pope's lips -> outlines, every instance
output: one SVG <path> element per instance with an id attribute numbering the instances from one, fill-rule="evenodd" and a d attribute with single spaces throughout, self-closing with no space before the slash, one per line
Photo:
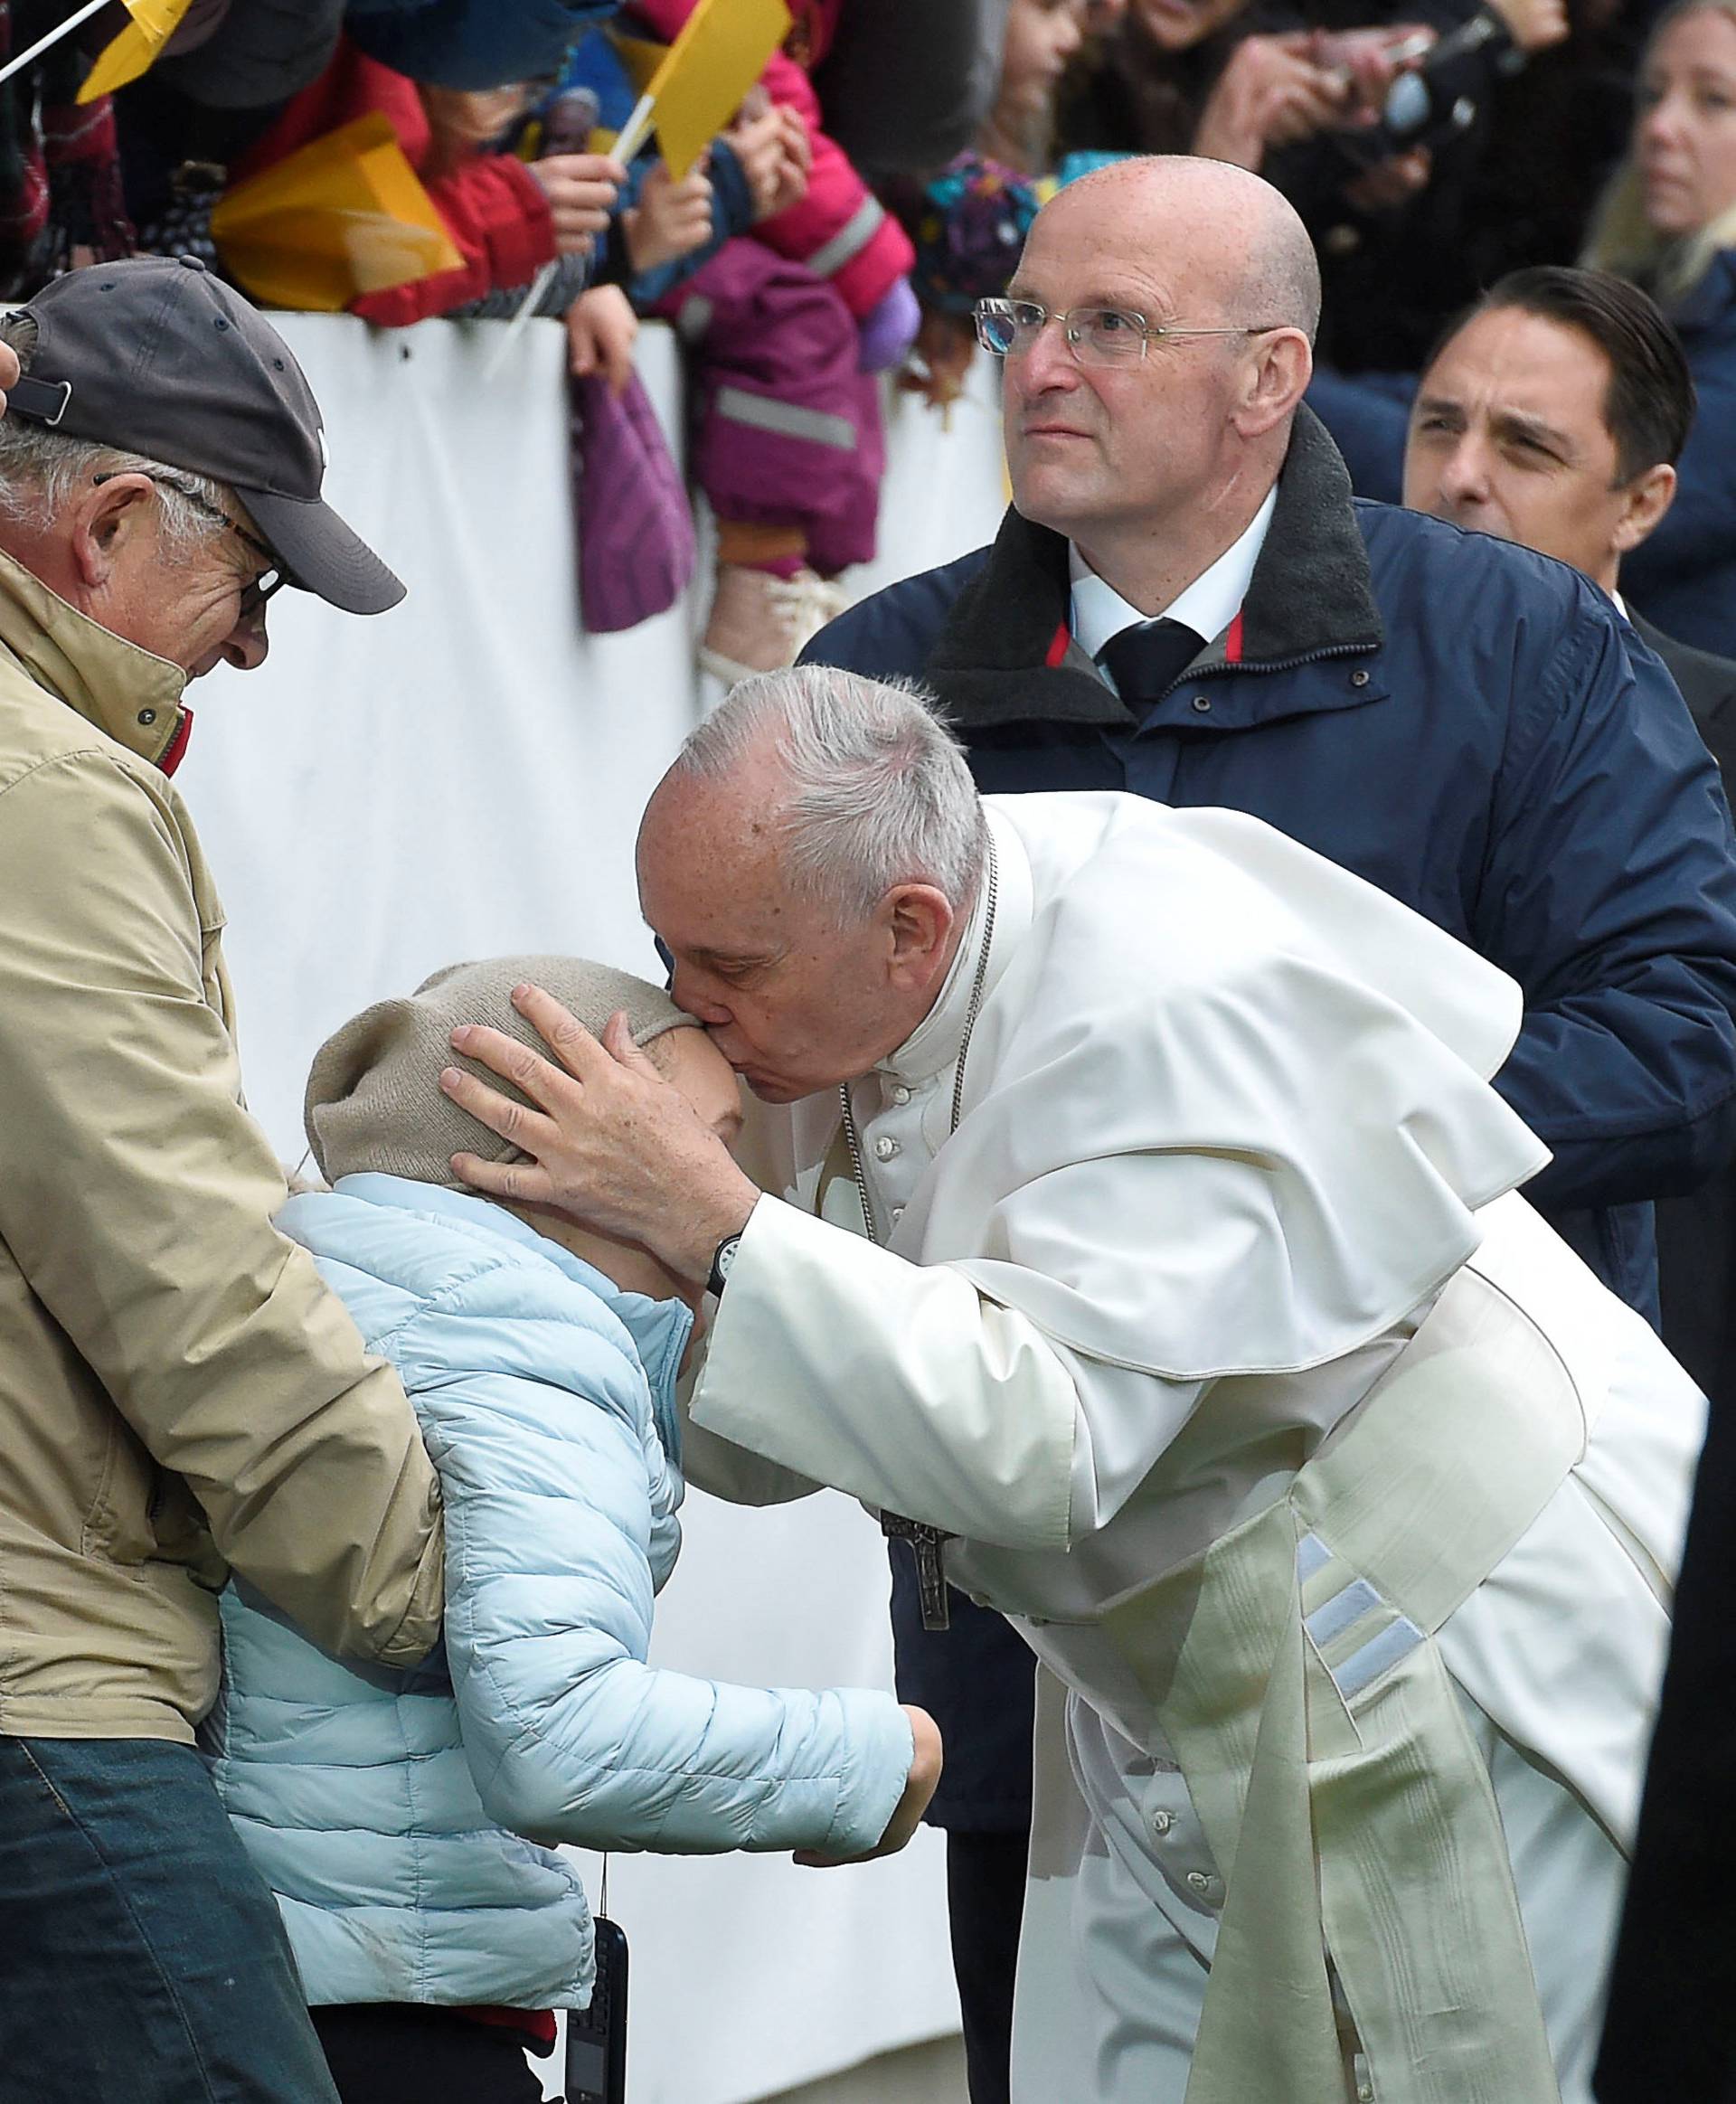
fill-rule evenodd
<path id="1" fill-rule="evenodd" d="M 725 1052 L 724 1056 L 737 1078 L 756 1092 L 763 1086 L 778 1086 L 781 1079 L 775 1071 L 749 1058 L 739 1058 Z"/>
<path id="2" fill-rule="evenodd" d="M 745 1053 L 738 1054 L 723 1041 L 722 1033 L 717 1029 L 707 1025 L 706 1033 L 713 1045 L 718 1050 L 733 1071 L 739 1074 L 744 1074 L 751 1062 Z"/>
<path id="3" fill-rule="evenodd" d="M 1076 428 L 1052 422 L 1039 422 L 1021 425 L 1019 430 L 1020 439 L 1055 438 L 1089 439 L 1092 434 Z"/>

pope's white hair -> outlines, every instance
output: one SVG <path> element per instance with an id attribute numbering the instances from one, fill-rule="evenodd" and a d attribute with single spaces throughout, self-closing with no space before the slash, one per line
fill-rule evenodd
<path id="1" fill-rule="evenodd" d="M 932 884 L 961 912 L 974 901 L 986 854 L 987 825 L 960 745 L 929 699 L 910 686 L 873 680 L 839 668 L 810 665 L 743 680 L 684 742 L 670 773 L 705 781 L 720 781 L 750 760 L 769 751 L 784 780 L 776 812 L 786 831 L 781 863 L 793 887 L 852 919 L 869 915 L 889 890 L 907 882 Z"/>

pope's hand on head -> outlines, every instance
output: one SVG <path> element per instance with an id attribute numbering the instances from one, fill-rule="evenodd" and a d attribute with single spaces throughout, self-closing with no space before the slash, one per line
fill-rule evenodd
<path id="1" fill-rule="evenodd" d="M 9 345 L 0 343 L 0 414 L 5 414 L 7 392 L 20 376 L 20 365 L 16 352 Z"/>
<path id="2" fill-rule="evenodd" d="M 622 1014 L 612 1017 L 599 1041 L 541 987 L 524 986 L 514 990 L 514 1005 L 550 1046 L 552 1061 L 503 1033 L 476 1024 L 453 1032 L 454 1048 L 523 1091 L 528 1104 L 505 1096 L 477 1076 L 449 1067 L 441 1075 L 441 1088 L 469 1114 L 532 1159 L 504 1164 L 465 1153 L 451 1157 L 454 1173 L 483 1194 L 553 1210 L 598 1231 L 644 1244 L 677 1277 L 697 1286 L 706 1281 L 718 1242 L 744 1227 L 759 1194 L 719 1138 L 634 1043 Z"/>

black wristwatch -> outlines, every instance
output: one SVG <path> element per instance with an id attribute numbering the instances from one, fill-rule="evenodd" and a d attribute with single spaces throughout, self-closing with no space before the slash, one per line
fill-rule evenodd
<path id="1" fill-rule="evenodd" d="M 742 1236 L 742 1231 L 738 1231 L 723 1238 L 719 1243 L 714 1252 L 707 1281 L 707 1291 L 714 1297 L 722 1297 Z"/>

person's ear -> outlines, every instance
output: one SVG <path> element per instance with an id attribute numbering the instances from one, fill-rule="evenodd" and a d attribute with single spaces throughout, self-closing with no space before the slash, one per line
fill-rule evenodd
<path id="1" fill-rule="evenodd" d="M 1623 489 L 1624 503 L 1613 533 L 1614 549 L 1618 554 L 1626 554 L 1650 536 L 1671 507 L 1678 485 L 1677 469 L 1666 463 L 1658 463 L 1633 478 Z"/>
<path id="2" fill-rule="evenodd" d="M 908 883 L 895 887 L 882 901 L 882 910 L 888 938 L 887 962 L 889 978 L 902 990 L 925 991 L 946 964 L 948 941 L 958 917 L 944 892 L 931 884 Z"/>
<path id="3" fill-rule="evenodd" d="M 156 493 L 150 479 L 140 473 L 119 473 L 90 486 L 81 495 L 74 509 L 68 551 L 78 579 L 88 591 L 99 591 L 110 583 L 118 564 L 144 535 L 154 533 Z"/>
<path id="4" fill-rule="evenodd" d="M 1250 355 L 1244 369 L 1246 383 L 1233 420 L 1241 435 L 1249 439 L 1261 438 L 1288 418 L 1300 401 L 1312 377 L 1312 351 L 1307 335 L 1300 328 L 1284 327 L 1250 339 Z"/>

